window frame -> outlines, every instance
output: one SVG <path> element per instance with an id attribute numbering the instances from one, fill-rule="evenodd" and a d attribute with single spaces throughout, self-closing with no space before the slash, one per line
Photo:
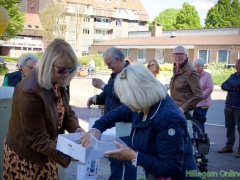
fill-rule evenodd
<path id="1" fill-rule="evenodd" d="M 204 60 L 204 64 L 209 64 L 210 62 L 210 60 L 211 50 L 207 49 L 199 49 L 198 52 L 198 58 L 202 58 Z M 200 57 L 200 51 L 207 51 L 206 57 L 207 59 Z"/>
<path id="2" fill-rule="evenodd" d="M 217 55 L 217 61 L 218 63 L 224 62 L 224 63 L 229 64 L 230 64 L 231 60 L 231 50 L 227 49 L 220 49 L 222 50 L 218 50 Z M 219 60 L 219 51 L 227 51 L 227 56 L 226 63 L 225 61 L 221 61 L 221 62 Z"/>

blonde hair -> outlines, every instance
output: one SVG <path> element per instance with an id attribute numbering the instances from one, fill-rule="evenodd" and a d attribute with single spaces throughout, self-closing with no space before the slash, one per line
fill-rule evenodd
<path id="1" fill-rule="evenodd" d="M 128 60 L 130 64 L 135 64 L 136 62 L 134 59 L 128 56 L 126 56 L 124 60 Z"/>
<path id="2" fill-rule="evenodd" d="M 41 60 L 40 60 L 36 69 L 38 74 L 38 83 L 41 87 L 49 90 L 52 86 L 51 78 L 53 73 L 52 72 L 54 64 L 54 63 L 60 59 L 64 58 L 67 62 L 70 67 L 74 67 L 77 68 L 78 64 L 78 61 L 75 53 L 71 46 L 67 42 L 62 39 L 57 38 L 49 44 L 42 56 Z M 66 86 L 70 84 L 70 82 L 74 77 L 76 73 L 76 70 L 74 72 L 70 73 L 70 77 L 68 82 L 67 83 L 62 85 L 62 86 Z"/>
<path id="3" fill-rule="evenodd" d="M 152 61 L 155 65 L 156 69 L 156 74 L 159 74 L 160 70 L 160 67 L 158 63 L 155 59 L 153 59 L 149 61 L 147 66 L 149 69 L 149 65 Z"/>
<path id="4" fill-rule="evenodd" d="M 166 98 L 167 94 L 166 88 L 158 81 L 155 77 L 146 67 L 141 64 L 135 64 L 133 65 L 125 67 L 122 72 L 118 74 L 115 80 L 114 86 L 114 90 L 120 99 L 120 101 L 128 106 L 132 106 L 139 110 L 145 109 L 150 107 L 152 106 L 161 100 Z"/>

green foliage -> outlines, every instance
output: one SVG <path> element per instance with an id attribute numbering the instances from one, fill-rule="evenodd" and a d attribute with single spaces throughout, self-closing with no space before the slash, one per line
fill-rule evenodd
<path id="1" fill-rule="evenodd" d="M 172 71 L 173 69 L 173 64 L 171 63 L 166 63 L 162 64 L 159 64 L 160 68 L 160 71 Z"/>
<path id="2" fill-rule="evenodd" d="M 187 29 L 200 28 L 202 27 L 200 23 L 200 17 L 198 16 L 198 12 L 196 11 L 195 6 L 193 6 L 185 2 L 184 1 L 182 8 L 178 14 L 177 14 L 175 27 L 177 28 L 175 29 Z"/>
<path id="3" fill-rule="evenodd" d="M 37 52 L 35 53 L 22 53 L 20 57 L 18 58 L 20 58 L 27 54 L 32 54 L 36 56 L 38 56 L 36 57 L 40 60 L 42 56 L 43 52 Z"/>
<path id="4" fill-rule="evenodd" d="M 147 22 L 149 26 L 149 30 L 152 30 L 153 22 L 147 21 L 149 22 Z"/>
<path id="5" fill-rule="evenodd" d="M 208 12 L 205 21 L 205 27 L 209 28 L 218 27 L 227 27 L 240 26 L 240 2 L 239 4 L 238 0 L 218 0 L 218 1 Z"/>
<path id="6" fill-rule="evenodd" d="M 8 11 L 9 21 L 8 26 L 4 33 L 0 37 L 0 39 L 5 40 L 9 38 L 15 37 L 16 36 L 18 32 L 22 32 L 24 29 L 23 22 L 24 24 L 25 20 L 24 13 L 19 11 L 20 9 L 20 7 L 18 6 L 16 6 L 16 4 L 21 2 L 21 0 L 0 0 L 0 4 Z"/>
<path id="7" fill-rule="evenodd" d="M 172 8 L 169 8 L 165 10 L 158 15 L 160 16 L 156 16 L 154 20 L 154 22 L 158 22 L 162 25 L 163 29 L 163 30 L 167 30 L 176 29 L 175 26 L 176 22 L 176 18 L 180 10 Z"/>
<path id="8" fill-rule="evenodd" d="M 7 67 L 2 67 L 0 64 L 0 76 L 2 76 L 8 73 L 9 71 Z"/>
<path id="9" fill-rule="evenodd" d="M 79 58 L 79 62 L 83 65 L 87 65 L 89 62 L 91 58 L 93 58 L 95 63 L 95 68 L 98 70 L 107 70 L 108 68 L 104 63 L 103 59 L 101 54 L 90 54 L 92 55 L 88 55 L 81 58 Z"/>
<path id="10" fill-rule="evenodd" d="M 19 58 L 6 56 L 0 56 L 2 58 L 7 62 L 14 62 L 18 61 Z"/>

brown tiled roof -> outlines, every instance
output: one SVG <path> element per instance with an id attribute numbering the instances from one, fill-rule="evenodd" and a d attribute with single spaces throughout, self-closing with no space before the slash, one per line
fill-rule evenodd
<path id="1" fill-rule="evenodd" d="M 33 30 L 43 30 L 43 29 L 37 14 L 27 13 L 25 13 L 25 18 L 26 20 L 24 24 L 24 29 Z M 27 26 L 30 25 L 31 25 L 31 28 Z M 37 25 L 38 27 L 38 28 L 36 27 Z"/>
<path id="2" fill-rule="evenodd" d="M 118 0 L 119 4 L 115 3 L 115 0 L 111 0 L 110 2 L 106 1 L 92 0 L 61 0 L 61 2 L 62 4 L 67 5 L 69 1 L 70 2 L 84 4 L 89 4 L 93 5 L 94 9 L 101 9 L 109 11 L 113 11 L 115 7 L 116 8 L 120 8 L 132 10 L 136 10 L 139 15 L 148 15 L 147 11 L 145 9 L 140 0 L 137 1 L 139 2 L 134 2 L 134 0 L 125 0 L 127 1 Z M 54 3 L 61 3 L 58 0 L 53 0 Z M 97 4 L 101 6 L 101 8 L 97 8 L 96 6 Z M 110 9 L 107 9 L 105 5 L 110 6 Z M 142 13 L 140 12 L 141 10 L 145 12 Z"/>
<path id="3" fill-rule="evenodd" d="M 104 42 L 93 44 L 97 46 L 103 45 L 112 46 L 162 46 L 183 45 L 240 45 L 240 34 L 235 34 L 233 35 L 211 35 L 191 36 L 177 36 L 173 38 L 165 36 L 157 37 L 136 37 L 120 38 L 107 41 L 102 41 Z"/>

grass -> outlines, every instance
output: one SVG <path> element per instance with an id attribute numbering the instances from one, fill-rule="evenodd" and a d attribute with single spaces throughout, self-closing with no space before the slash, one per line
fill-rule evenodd
<path id="1" fill-rule="evenodd" d="M 8 73 L 9 71 L 7 67 L 4 67 L 0 66 L 0 76 L 2 76 Z"/>

